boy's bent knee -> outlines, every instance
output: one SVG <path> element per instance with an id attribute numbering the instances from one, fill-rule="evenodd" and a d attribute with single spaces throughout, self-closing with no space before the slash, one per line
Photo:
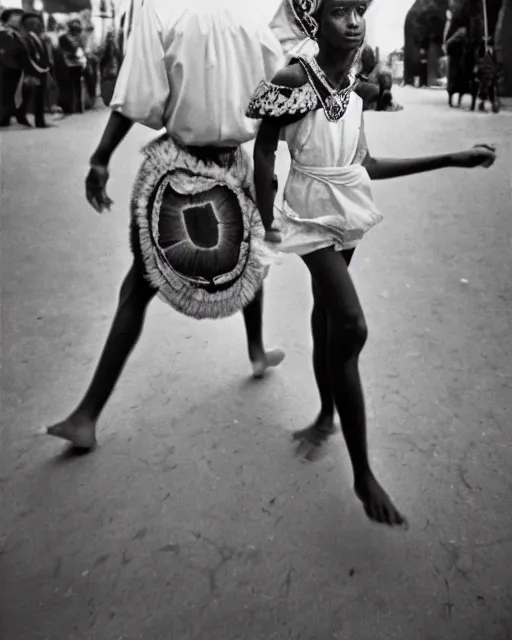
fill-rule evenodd
<path id="1" fill-rule="evenodd" d="M 368 337 L 368 328 L 363 314 L 355 313 L 338 320 L 338 321 L 332 325 L 331 344 L 337 345 L 340 350 L 348 355 L 352 355 L 358 353 L 363 349 Z"/>

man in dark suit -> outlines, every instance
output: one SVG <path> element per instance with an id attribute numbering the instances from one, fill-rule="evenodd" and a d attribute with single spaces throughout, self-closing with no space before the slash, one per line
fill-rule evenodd
<path id="1" fill-rule="evenodd" d="M 17 96 L 21 97 L 21 90 L 20 83 L 28 62 L 26 49 L 23 37 L 21 33 L 21 20 L 25 12 L 20 9 L 7 9 L 1 14 L 0 21 L 0 127 L 6 127 L 10 125 L 12 117 L 16 114 L 19 124 L 30 126 L 26 118 L 16 111 Z"/>
<path id="2" fill-rule="evenodd" d="M 63 75 L 61 79 L 61 106 L 65 114 L 83 113 L 84 109 L 82 97 L 82 80 L 87 63 L 83 48 L 83 27 L 81 21 L 74 18 L 68 22 L 67 28 L 67 32 L 62 34 L 59 38 L 59 48 L 63 58 Z"/>
<path id="3" fill-rule="evenodd" d="M 23 101 L 17 113 L 21 120 L 27 120 L 26 115 L 31 103 L 35 119 L 36 128 L 44 128 L 48 126 L 45 121 L 46 98 L 48 77 L 51 67 L 51 55 L 48 43 L 44 35 L 44 22 L 42 16 L 37 13 L 25 13 L 22 19 L 22 26 L 26 35 L 26 43 L 28 58 L 23 86 Z"/>

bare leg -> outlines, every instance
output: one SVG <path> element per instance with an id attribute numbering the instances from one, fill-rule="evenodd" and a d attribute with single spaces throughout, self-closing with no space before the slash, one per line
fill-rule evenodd
<path id="1" fill-rule="evenodd" d="M 364 317 L 358 297 L 343 257 L 331 249 L 325 249 L 305 256 L 304 261 L 309 269 L 316 287 L 321 297 L 328 316 L 328 367 L 331 387 L 336 408 L 340 417 L 344 436 L 353 467 L 355 493 L 363 503 L 367 516 L 375 521 L 392 525 L 403 525 L 405 521 L 375 477 L 371 468 L 368 455 L 364 398 L 358 367 L 358 358 L 368 336 Z"/>
<path id="2" fill-rule="evenodd" d="M 265 351 L 263 343 L 262 329 L 263 307 L 263 287 L 247 307 L 243 309 L 243 313 L 246 330 L 249 356 L 253 369 L 253 377 L 258 378 L 262 378 L 268 368 L 278 366 L 283 360 L 285 356 L 284 352 L 279 349 Z"/>
<path id="3" fill-rule="evenodd" d="M 104 348 L 90 386 L 81 402 L 66 420 L 48 428 L 47 433 L 71 442 L 76 448 L 93 449 L 96 443 L 96 429 L 97 421 L 117 382 L 128 358 L 140 336 L 147 306 L 156 293 L 146 282 L 137 268 L 133 265 L 122 285 L 117 310 Z"/>
<path id="4" fill-rule="evenodd" d="M 331 387 L 328 360 L 329 347 L 328 338 L 328 313 L 323 302 L 321 292 L 312 280 L 314 303 L 311 322 L 313 341 L 313 368 L 321 402 L 320 412 L 312 425 L 293 434 L 293 438 L 301 442 L 299 446 L 298 455 L 309 460 L 319 459 L 322 454 L 314 450 L 326 442 L 328 438 L 336 432 L 334 421 L 334 399 Z M 354 252 L 354 249 L 341 252 L 346 263 L 349 267 Z"/>

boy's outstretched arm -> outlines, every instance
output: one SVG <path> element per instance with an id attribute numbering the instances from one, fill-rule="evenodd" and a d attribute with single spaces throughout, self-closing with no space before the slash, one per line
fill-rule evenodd
<path id="1" fill-rule="evenodd" d="M 490 167 L 495 161 L 496 157 L 495 148 L 489 144 L 477 145 L 467 151 L 449 154 L 418 158 L 404 159 L 395 159 L 373 158 L 368 152 L 363 164 L 372 180 L 381 180 L 400 177 L 447 168 L 461 168 Z"/>

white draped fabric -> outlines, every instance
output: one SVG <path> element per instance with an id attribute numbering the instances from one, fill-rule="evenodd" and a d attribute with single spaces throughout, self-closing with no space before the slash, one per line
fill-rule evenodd
<path id="1" fill-rule="evenodd" d="M 283 209 L 275 215 L 284 237 L 278 251 L 303 255 L 333 245 L 338 251 L 355 247 L 367 231 L 383 219 L 375 205 L 371 181 L 366 170 L 361 164 L 366 154 L 366 141 L 364 133 L 362 114 L 363 104 L 360 97 L 352 93 L 347 111 L 337 123 L 328 121 L 322 109 L 309 113 L 299 121 L 285 128 L 283 136 L 288 145 L 292 159 L 291 167 L 284 193 Z"/>
<path id="2" fill-rule="evenodd" d="M 111 107 L 135 121 L 157 130 L 165 127 L 171 136 L 186 145 L 236 146 L 254 138 L 258 123 L 244 116 L 247 106 L 258 84 L 263 80 L 270 80 L 284 63 L 282 48 L 265 21 L 252 9 L 239 0 L 144 0 L 143 5 L 138 7 L 114 94 Z"/>

